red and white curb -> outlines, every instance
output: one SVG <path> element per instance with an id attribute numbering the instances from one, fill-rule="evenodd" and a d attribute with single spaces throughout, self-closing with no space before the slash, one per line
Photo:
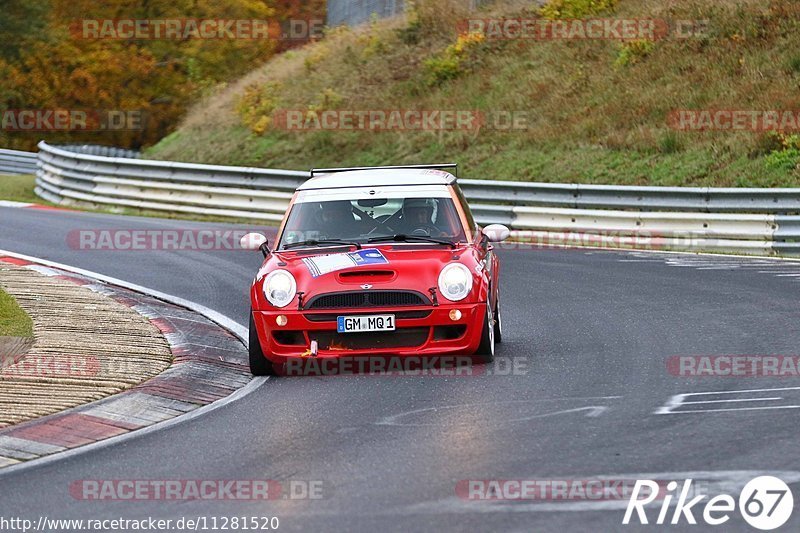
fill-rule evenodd
<path id="1" fill-rule="evenodd" d="M 265 379 L 252 379 L 247 362 L 246 329 L 214 312 L 196 304 L 97 274 L 39 259 L 0 250 L 0 260 L 33 269 L 43 274 L 68 280 L 105 295 L 130 307 L 149 319 L 165 336 L 173 353 L 174 363 L 159 375 L 114 396 L 0 430 L 0 466 L 3 473 L 40 463 L 47 459 L 57 459 L 66 454 L 80 452 L 152 429 L 156 429 L 194 417 L 249 393 L 263 383 Z"/>
<path id="2" fill-rule="evenodd" d="M 66 211 L 74 211 L 68 208 L 57 206 L 51 206 L 33 203 L 19 202 L 14 201 L 0 200 L 0 207 L 19 208 L 25 208 L 43 210 Z"/>

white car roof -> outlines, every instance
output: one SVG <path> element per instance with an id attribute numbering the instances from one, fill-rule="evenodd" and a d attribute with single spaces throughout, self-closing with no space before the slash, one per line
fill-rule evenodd
<path id="1" fill-rule="evenodd" d="M 413 198 L 451 198 L 450 193 L 446 185 L 400 185 L 380 186 L 372 185 L 368 187 L 341 187 L 325 189 L 312 189 L 297 191 L 295 203 L 305 203 L 344 200 L 348 201 L 372 199 Z"/>
<path id="2" fill-rule="evenodd" d="M 386 169 L 356 170 L 322 174 L 309 179 L 299 187 L 297 191 L 328 189 L 336 189 L 358 187 L 416 186 L 429 185 L 448 185 L 456 182 L 456 178 L 453 174 L 441 170 L 429 169 Z"/>

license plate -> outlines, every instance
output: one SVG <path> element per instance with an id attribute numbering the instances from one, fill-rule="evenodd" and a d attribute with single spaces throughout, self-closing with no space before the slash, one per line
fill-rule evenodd
<path id="1" fill-rule="evenodd" d="M 368 316 L 337 316 L 337 333 L 363 332 L 382 331 L 395 331 L 395 315 L 370 315 Z"/>

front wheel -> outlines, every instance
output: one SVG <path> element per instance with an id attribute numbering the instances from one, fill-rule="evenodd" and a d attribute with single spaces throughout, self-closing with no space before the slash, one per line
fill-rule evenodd
<path id="1" fill-rule="evenodd" d="M 252 375 L 257 376 L 275 375 L 273 364 L 264 356 L 258 336 L 252 311 L 250 312 L 249 333 L 249 364 Z"/>
<path id="2" fill-rule="evenodd" d="M 477 351 L 476 356 L 480 362 L 489 363 L 494 360 L 495 352 L 495 329 L 494 315 L 491 304 L 487 301 L 486 308 L 486 312 L 482 329 L 481 341 Z"/>

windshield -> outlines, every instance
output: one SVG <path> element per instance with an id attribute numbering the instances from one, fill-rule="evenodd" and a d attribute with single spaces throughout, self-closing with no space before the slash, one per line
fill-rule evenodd
<path id="1" fill-rule="evenodd" d="M 288 218 L 277 249 L 284 249 L 290 245 L 310 241 L 332 240 L 363 243 L 399 235 L 425 237 L 457 242 L 466 240 L 465 234 L 451 197 L 423 198 L 397 196 L 393 197 L 352 200 L 336 200 L 295 203 Z M 419 243 L 422 239 L 413 241 Z"/>

